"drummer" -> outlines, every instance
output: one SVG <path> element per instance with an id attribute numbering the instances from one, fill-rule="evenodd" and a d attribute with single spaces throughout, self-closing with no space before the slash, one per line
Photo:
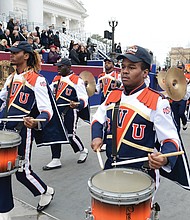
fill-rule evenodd
<path id="1" fill-rule="evenodd" d="M 109 58 L 105 58 L 107 59 L 104 59 L 105 68 L 105 72 L 101 73 L 98 77 L 98 80 L 96 86 L 96 94 L 101 94 L 101 97 L 100 104 L 103 103 L 109 93 L 116 88 L 119 88 L 121 85 L 121 76 L 119 71 L 114 69 L 114 60 Z M 106 144 L 104 139 L 103 147 L 102 145 L 101 151 L 105 151 L 106 149 Z M 105 125 L 104 138 L 105 140 L 106 136 L 106 123 Z"/>
<path id="2" fill-rule="evenodd" d="M 79 157 L 77 161 L 80 164 L 85 162 L 87 158 L 88 154 L 88 149 L 84 147 L 84 146 L 80 138 L 76 134 L 77 125 L 79 117 L 78 113 L 88 105 L 88 95 L 85 86 L 84 81 L 77 75 L 71 70 L 71 61 L 67 58 L 63 58 L 60 62 L 53 64 L 58 67 L 58 75 L 54 79 L 51 85 L 50 84 L 51 88 L 54 93 L 59 111 L 63 118 L 63 121 L 68 134 L 69 142 L 75 153 L 79 152 Z M 55 144 L 51 146 L 52 159 L 45 167 L 44 165 L 43 170 L 50 170 L 60 168 L 62 166 L 60 158 L 61 158 L 61 144 Z"/>
<path id="3" fill-rule="evenodd" d="M 38 73 L 40 66 L 40 59 L 38 55 L 27 42 L 21 41 L 23 42 L 16 42 L 12 47 L 7 50 L 11 52 L 10 59 L 11 63 L 16 66 L 16 71 L 10 75 L 8 77 L 3 88 L 0 93 L 0 105 L 6 102 L 6 106 L 3 110 L 2 116 L 5 118 L 17 117 L 24 118 L 24 122 L 20 123 L 17 121 L 10 121 L 6 123 L 0 123 L 0 129 L 16 130 L 19 132 L 22 140 L 20 145 L 18 147 L 18 154 L 21 156 L 23 167 L 16 172 L 16 176 L 19 181 L 29 189 L 34 196 L 41 196 L 37 207 L 37 211 L 42 211 L 51 203 L 54 193 L 54 189 L 46 185 L 37 175 L 32 169 L 31 164 L 31 157 L 32 143 L 34 136 L 34 129 L 41 130 L 45 127 L 53 115 L 52 107 L 48 93 L 46 82 L 45 78 L 39 75 Z M 9 212 L 13 207 L 13 201 L 11 185 L 11 176 L 9 176 L 0 178 L 0 219 L 9 219 Z M 34 117 L 38 119 L 46 119 L 42 122 L 33 121 L 33 117 L 28 116 L 35 105 L 37 106 Z"/>
<path id="4" fill-rule="evenodd" d="M 120 74 L 118 71 L 114 70 L 114 60 L 112 59 L 106 58 L 105 60 L 104 58 L 105 68 L 105 72 L 101 73 L 98 77 L 98 80 L 96 86 L 96 92 L 97 94 L 101 93 L 101 102 L 99 103 L 102 103 L 105 99 L 109 93 L 111 91 L 116 88 L 119 88 L 121 85 L 121 79 Z"/>
<path id="5" fill-rule="evenodd" d="M 163 99 L 162 95 L 146 86 L 144 80 L 147 76 L 149 72 L 151 64 L 151 58 L 148 52 L 145 48 L 138 46 L 132 46 L 134 47 L 129 47 L 125 54 L 117 56 L 117 59 L 122 60 L 121 77 L 124 89 L 118 89 L 111 92 L 103 103 L 98 108 L 92 119 L 92 139 L 91 146 L 94 151 L 101 149 L 103 141 L 103 124 L 107 121 L 107 135 L 106 142 L 107 146 L 106 150 L 107 160 L 104 169 L 109 169 L 113 167 L 112 164 L 115 161 L 120 161 L 148 156 L 149 160 L 148 165 L 146 168 L 142 162 L 128 165 L 125 166 L 146 170 L 156 180 L 156 187 L 159 183 L 159 169 L 161 168 L 168 172 L 172 170 L 175 165 L 177 157 L 159 157 L 160 154 L 179 151 L 180 140 L 175 126 L 172 119 L 170 105 L 167 99 Z M 155 140 L 157 140 L 160 146 L 160 149 L 156 149 Z"/>

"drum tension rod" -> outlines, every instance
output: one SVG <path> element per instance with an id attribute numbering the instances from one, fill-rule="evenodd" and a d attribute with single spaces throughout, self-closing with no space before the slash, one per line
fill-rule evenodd
<path id="1" fill-rule="evenodd" d="M 160 206 L 157 202 L 153 204 L 153 206 L 152 210 L 155 211 L 154 216 L 153 220 L 154 219 L 155 220 L 159 220 L 159 218 Z"/>

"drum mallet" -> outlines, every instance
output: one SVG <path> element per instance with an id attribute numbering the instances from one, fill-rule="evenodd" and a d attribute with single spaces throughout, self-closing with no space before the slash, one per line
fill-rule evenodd
<path id="1" fill-rule="evenodd" d="M 0 119 L 0 121 L 12 122 L 19 121 L 24 121 L 24 119 L 22 118 L 4 118 Z M 45 119 L 39 119 L 35 118 L 37 119 L 31 119 L 32 121 L 43 122 L 47 120 Z"/>
<path id="2" fill-rule="evenodd" d="M 148 157 L 141 157 L 143 158 L 138 158 L 126 160 L 124 161 L 116 162 L 112 163 L 112 166 L 123 165 L 134 163 L 142 162 L 147 161 L 148 161 Z M 179 152 L 175 152 L 163 154 L 162 154 L 157 157 L 167 157 L 176 156 L 184 154 L 184 151 L 177 151 Z"/>
<path id="3" fill-rule="evenodd" d="M 102 170 L 103 168 L 104 170 L 104 166 L 103 162 L 100 151 L 99 150 L 98 148 L 97 150 L 96 150 L 99 163 L 99 164 Z"/>

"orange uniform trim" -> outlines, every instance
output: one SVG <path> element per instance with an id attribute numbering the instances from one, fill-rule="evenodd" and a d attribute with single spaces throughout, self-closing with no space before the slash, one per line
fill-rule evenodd
<path id="1" fill-rule="evenodd" d="M 118 102 L 121 98 L 122 90 L 113 90 L 109 95 L 106 101 L 105 105 L 109 105 L 109 104 Z"/>
<path id="2" fill-rule="evenodd" d="M 69 77 L 71 81 L 75 84 L 79 83 L 78 82 L 79 76 L 74 74 Z"/>
<path id="3" fill-rule="evenodd" d="M 137 98 L 138 100 L 144 104 L 144 105 L 153 110 L 156 110 L 156 106 L 157 106 L 158 99 L 160 96 L 160 94 L 148 88 L 145 88 L 142 92 Z"/>
<path id="4" fill-rule="evenodd" d="M 40 74 L 38 74 L 34 72 L 29 72 L 24 76 L 26 80 L 30 85 L 35 86 L 36 81 L 39 75 Z"/>
<path id="5" fill-rule="evenodd" d="M 61 77 L 62 76 L 58 75 L 54 77 L 53 82 L 59 81 L 61 78 Z"/>
<path id="6" fill-rule="evenodd" d="M 164 143 L 171 142 L 175 145 L 177 150 L 179 151 L 179 147 L 178 144 L 173 140 L 171 139 L 167 139 L 162 142 Z"/>

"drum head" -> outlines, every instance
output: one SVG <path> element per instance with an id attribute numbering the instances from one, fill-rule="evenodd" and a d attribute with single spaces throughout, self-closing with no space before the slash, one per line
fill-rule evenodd
<path id="1" fill-rule="evenodd" d="M 3 130 L 1 130 L 0 133 L 0 148 L 6 148 L 18 146 L 21 142 L 21 136 L 17 133 L 13 131 Z"/>
<path id="2" fill-rule="evenodd" d="M 144 201 L 148 200 L 153 195 L 155 185 L 153 179 L 147 174 L 141 171 L 133 169 L 116 168 L 112 169 L 106 170 L 97 173 L 89 179 L 88 184 L 92 197 L 100 201 L 103 201 L 110 204 L 137 204 Z"/>

